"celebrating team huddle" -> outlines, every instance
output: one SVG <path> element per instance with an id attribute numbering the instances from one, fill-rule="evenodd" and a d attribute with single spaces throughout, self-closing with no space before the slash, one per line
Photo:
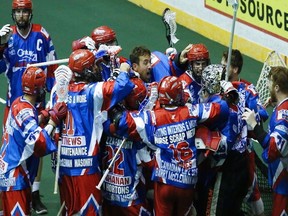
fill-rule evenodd
<path id="1" fill-rule="evenodd" d="M 270 67 L 267 77 L 271 96 L 263 105 L 253 84 L 239 77 L 243 63 L 242 53 L 235 48 L 231 53 L 231 62 L 227 68 L 228 52 L 223 53 L 221 63 L 211 64 L 208 47 L 201 43 L 188 45 L 180 53 L 171 47 L 164 53 L 150 50 L 144 46 L 136 46 L 127 58 L 119 55 L 122 48 L 118 44 L 115 31 L 107 26 L 100 26 L 92 30 L 91 35 L 72 41 L 72 49 L 67 66 L 55 64 L 57 57 L 51 38 L 42 26 L 32 23 L 32 0 L 12 0 L 12 16 L 16 26 L 4 25 L 0 31 L 0 73 L 5 72 L 8 82 L 7 105 L 3 122 L 3 135 L 0 153 L 0 181 L 1 203 L 0 215 L 31 215 L 33 210 L 38 214 L 44 214 L 48 212 L 39 195 L 42 156 L 51 154 L 51 170 L 55 175 L 55 194 L 59 190 L 61 207 L 58 215 L 128 215 L 155 216 L 214 215 L 221 216 L 244 215 L 241 208 L 243 202 L 247 202 L 254 215 L 264 215 L 264 206 L 258 186 L 254 157 L 253 138 L 263 147 L 263 159 L 268 165 L 270 186 L 273 190 L 273 216 L 288 214 L 287 131 L 288 68 L 281 66 Z M 269 117 L 266 107 L 270 105 L 275 107 L 271 117 L 268 134 L 263 128 L 263 124 Z M 49 92 L 49 102 L 45 101 L 47 92 Z M 20 55 L 19 50 L 27 56 Z"/>

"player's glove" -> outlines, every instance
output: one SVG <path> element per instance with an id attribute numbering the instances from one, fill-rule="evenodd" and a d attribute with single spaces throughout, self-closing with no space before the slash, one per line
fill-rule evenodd
<path id="1" fill-rule="evenodd" d="M 113 68 L 113 71 L 111 75 L 108 80 L 109 81 L 111 81 L 116 80 L 116 79 L 120 73 L 120 69 L 119 68 L 115 68 L 114 70 Z"/>
<path id="2" fill-rule="evenodd" d="M 50 119 L 57 125 L 59 125 L 61 121 L 62 120 L 66 117 L 67 111 L 67 106 L 65 102 L 59 102 L 54 105 L 54 106 L 50 111 L 49 109 Z"/>
<path id="3" fill-rule="evenodd" d="M 170 47 L 168 48 L 167 48 L 165 52 L 166 56 L 172 59 L 175 59 L 173 58 L 177 55 L 177 51 L 176 48 Z"/>
<path id="4" fill-rule="evenodd" d="M 80 40 L 80 44 L 84 45 L 88 48 L 87 49 L 91 50 L 95 50 L 96 49 L 95 46 L 95 42 L 91 37 L 87 36 L 85 37 Z"/>
<path id="5" fill-rule="evenodd" d="M 108 115 L 108 116 L 110 120 L 113 123 L 110 126 L 110 131 L 111 133 L 115 133 L 118 128 L 120 120 L 123 114 L 123 113 L 125 110 L 124 106 L 122 104 L 118 104 L 116 105 L 110 109 L 109 108 Z"/>
<path id="6" fill-rule="evenodd" d="M 12 30 L 10 26 L 10 24 L 7 24 L 3 26 L 0 30 L 0 45 L 6 44 L 11 36 L 12 34 Z"/>
<path id="7" fill-rule="evenodd" d="M 40 111 L 39 118 L 39 122 L 43 123 L 45 125 L 47 124 L 50 118 L 49 109 L 44 109 Z"/>
<path id="8" fill-rule="evenodd" d="M 220 83 L 221 87 L 223 91 L 223 99 L 229 104 L 237 104 L 239 100 L 239 95 L 237 90 L 232 84 L 232 83 L 227 81 L 221 80 Z"/>

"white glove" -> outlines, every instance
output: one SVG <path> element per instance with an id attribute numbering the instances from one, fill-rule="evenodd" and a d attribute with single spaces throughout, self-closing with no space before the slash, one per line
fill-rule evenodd
<path id="1" fill-rule="evenodd" d="M 246 121 L 248 128 L 248 130 L 253 130 L 257 123 L 256 119 L 256 115 L 254 111 L 255 110 L 250 110 L 249 108 L 245 108 L 245 110 L 242 115 L 242 119 Z"/>
<path id="2" fill-rule="evenodd" d="M 95 46 L 95 42 L 91 37 L 87 36 L 83 38 L 80 40 L 80 43 L 84 43 L 86 47 L 90 50 L 94 50 L 96 49 Z"/>
<path id="3" fill-rule="evenodd" d="M 98 49 L 97 51 L 104 51 L 108 52 L 109 47 L 107 45 L 103 44 L 101 44 Z"/>
<path id="4" fill-rule="evenodd" d="M 0 31 L 0 45 L 6 44 L 11 36 L 12 34 L 12 28 L 10 28 L 10 24 L 7 24 L 3 26 Z"/>
<path id="5" fill-rule="evenodd" d="M 113 45 L 115 46 L 108 46 L 108 54 L 112 55 L 116 55 L 123 49 L 119 46 Z"/>
<path id="6" fill-rule="evenodd" d="M 223 89 L 224 93 L 228 93 L 233 90 L 236 90 L 231 82 L 222 80 L 221 79 L 220 84 L 221 88 Z"/>
<path id="7" fill-rule="evenodd" d="M 170 48 L 167 48 L 165 52 L 166 56 L 171 57 L 175 56 L 177 53 L 177 52 L 176 48 L 168 47 Z"/>

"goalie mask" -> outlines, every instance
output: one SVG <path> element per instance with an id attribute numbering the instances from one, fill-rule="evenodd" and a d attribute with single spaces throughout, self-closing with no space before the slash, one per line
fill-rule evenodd
<path id="1" fill-rule="evenodd" d="M 110 45 L 115 45 L 119 44 L 117 42 L 116 34 L 114 30 L 107 26 L 101 26 L 94 29 L 91 34 L 91 38 L 95 41 L 95 45 L 97 49 L 101 44 Z"/>
<path id="2" fill-rule="evenodd" d="M 202 87 L 202 91 L 204 91 L 208 92 L 209 95 L 217 94 L 221 93 L 221 87 L 220 83 L 222 75 L 224 69 L 223 65 L 219 64 L 211 64 L 204 69 L 202 73 L 202 79 L 201 83 Z"/>
<path id="3" fill-rule="evenodd" d="M 180 106 L 184 104 L 184 92 L 181 80 L 180 80 L 175 76 L 167 76 L 163 78 L 162 79 L 158 85 L 158 99 L 160 104 L 163 105 L 173 105 Z"/>
<path id="4" fill-rule="evenodd" d="M 93 53 L 90 51 L 86 49 L 78 49 L 71 53 L 70 58 L 69 56 L 68 66 L 73 72 L 76 79 L 89 82 L 93 82 L 102 81 L 101 71 L 101 67 L 99 65 L 97 66 L 96 62 L 97 62 L 95 57 Z"/>
<path id="5" fill-rule="evenodd" d="M 40 102 L 44 100 L 46 91 L 45 92 L 46 75 L 44 71 L 40 68 L 36 67 L 28 67 L 24 72 L 22 76 L 22 91 L 26 94 L 32 95 L 36 95 L 37 97 L 36 102 Z"/>
<path id="6" fill-rule="evenodd" d="M 125 98 L 124 102 L 127 109 L 132 110 L 138 110 L 141 104 L 147 96 L 147 90 L 144 82 L 140 78 L 136 77 L 132 78 L 131 77 L 131 81 L 135 84 L 135 86 L 130 94 Z"/>
<path id="7" fill-rule="evenodd" d="M 31 22 L 33 16 L 32 11 L 32 1 L 30 0 L 13 0 L 12 5 L 12 18 L 15 23 L 19 29 L 24 29 L 28 28 Z M 26 17 L 27 15 L 27 19 L 25 19 Z"/>

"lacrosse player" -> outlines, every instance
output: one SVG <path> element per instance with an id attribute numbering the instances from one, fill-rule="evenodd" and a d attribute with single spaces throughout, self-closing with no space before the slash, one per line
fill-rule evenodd
<path id="1" fill-rule="evenodd" d="M 121 71 L 115 81 L 102 82 L 102 78 L 97 74 L 101 74 L 101 65 L 100 67 L 101 58 L 97 59 L 93 53 L 87 49 L 78 49 L 70 54 L 67 70 L 71 69 L 73 73 L 72 79 L 68 87 L 68 95 L 67 102 L 68 112 L 67 117 L 63 123 L 61 134 L 62 142 L 60 154 L 59 190 L 62 203 L 65 202 L 65 214 L 70 216 L 75 214 L 84 215 L 101 215 L 102 198 L 101 191 L 95 188 L 101 178 L 100 161 L 100 147 L 99 145 L 103 130 L 103 123 L 107 117 L 107 110 L 122 100 L 132 91 L 134 84 L 130 81 L 127 73 Z M 57 89 L 52 96 L 54 104 L 57 99 Z"/>
<path id="2" fill-rule="evenodd" d="M 288 78 L 288 71 L 287 67 L 278 66 L 274 67 L 271 67 L 268 77 L 268 85 L 270 92 L 270 99 L 271 105 L 276 105 L 271 116 L 269 124 L 269 130 L 268 134 L 263 128 L 263 125 L 257 119 L 254 110 L 247 108 L 243 114 L 243 119 L 247 122 L 250 131 L 252 129 L 256 137 L 263 149 L 262 158 L 268 165 L 268 181 L 273 191 L 273 205 L 272 214 L 273 216 L 280 215 L 288 215 L 288 190 L 287 183 L 288 179 L 287 166 L 287 144 L 288 136 L 287 129 L 288 125 L 287 118 L 288 100 L 287 102 L 288 94 L 288 90 L 287 86 Z"/>
<path id="3" fill-rule="evenodd" d="M 110 129 L 113 129 L 117 135 L 129 135 L 133 134 L 134 139 L 142 140 L 150 147 L 155 150 L 155 163 L 153 169 L 152 179 L 154 182 L 154 209 L 155 215 L 180 216 L 187 214 L 192 209 L 194 191 L 197 180 L 197 150 L 195 144 L 195 128 L 199 123 L 207 121 L 214 121 L 220 117 L 228 114 L 228 107 L 222 109 L 219 104 L 200 104 L 194 105 L 188 104 L 184 105 L 182 83 L 176 76 L 167 76 L 161 80 L 158 86 L 160 108 L 153 110 L 143 110 L 138 113 L 122 112 L 121 115 L 116 115 L 113 111 L 113 115 L 109 115 L 112 121 L 117 116 L 121 116 L 119 120 L 112 123 Z M 208 147 L 212 142 L 205 142 Z"/>
<path id="4" fill-rule="evenodd" d="M 29 67 L 24 72 L 22 79 L 22 90 L 24 94 L 16 99 L 12 104 L 4 130 L 2 142 L 0 161 L 1 166 L 0 171 L 0 189 L 2 192 L 2 199 L 4 210 L 4 215 L 18 215 L 25 216 L 31 214 L 31 186 L 32 185 L 38 170 L 39 158 L 56 151 L 56 146 L 49 136 L 55 128 L 66 115 L 67 109 L 65 103 L 56 103 L 54 107 L 46 112 L 46 125 L 43 130 L 39 125 L 36 104 L 42 101 L 45 94 L 46 73 L 41 68 L 33 67 Z"/>
<path id="5" fill-rule="evenodd" d="M 5 72 L 8 82 L 8 86 L 6 103 L 6 107 L 4 112 L 3 125 L 5 125 L 9 109 L 14 100 L 23 94 L 20 84 L 22 76 L 27 64 L 50 61 L 57 59 L 53 43 L 49 34 L 41 25 L 31 23 L 33 15 L 32 11 L 33 7 L 31 0 L 12 0 L 12 16 L 15 26 L 10 26 L 10 24 L 4 25 L 0 31 L 0 73 Z M 40 184 L 42 169 L 42 161 L 39 166 L 39 173 L 32 188 L 33 194 L 33 207 L 36 213 L 42 214 L 47 213 L 47 208 L 41 201 L 39 193 Z M 46 84 L 46 89 L 49 93 L 55 81 L 53 73 L 57 66 L 58 65 L 53 65 L 46 67 L 42 67 L 47 75 Z M 45 100 L 37 105 L 38 110 L 41 110 L 45 108 Z"/>
<path id="6" fill-rule="evenodd" d="M 102 73 L 103 81 L 106 81 L 113 76 L 113 71 L 119 68 L 121 63 L 128 61 L 125 57 L 118 55 L 122 48 L 118 44 L 118 43 L 115 31 L 111 28 L 107 26 L 99 26 L 92 31 L 90 36 L 85 36 L 79 39 L 72 42 L 72 50 L 74 51 L 78 49 L 88 49 L 91 51 L 95 52 L 96 50 L 106 52 L 106 54 L 103 58 L 101 63 L 102 67 Z"/>
<path id="7" fill-rule="evenodd" d="M 207 48 L 204 44 L 194 44 L 190 46 L 185 47 L 189 50 L 188 51 L 184 60 L 182 56 L 178 58 L 183 60 L 179 60 L 183 64 L 181 65 L 186 64 L 186 68 L 187 70 L 179 77 L 182 81 L 185 89 L 185 100 L 191 102 L 192 104 L 199 103 L 199 92 L 201 88 L 201 81 L 202 73 L 205 67 L 209 65 L 210 65 L 210 59 L 209 52 Z"/>
<path id="8" fill-rule="evenodd" d="M 266 110 L 261 103 L 259 96 L 253 84 L 248 81 L 241 78 L 239 76 L 241 72 L 243 64 L 243 57 L 240 51 L 236 49 L 232 49 L 231 56 L 231 62 L 228 73 L 228 80 L 233 83 L 234 87 L 239 91 L 240 97 L 239 103 L 243 104 L 239 106 L 243 108 L 247 107 L 254 110 L 257 114 L 258 118 L 256 119 L 259 121 L 266 121 L 268 118 L 268 114 Z M 250 183 L 249 189 L 246 198 L 247 203 L 250 205 L 254 215 L 260 216 L 264 216 L 264 207 L 257 181 L 256 169 L 255 158 L 255 151 L 253 147 L 253 142 L 247 138 L 247 146 L 249 154 L 250 163 L 248 169 L 249 169 Z M 222 56 L 221 63 L 223 65 L 226 67 L 228 58 L 228 51 L 224 51 Z M 244 110 L 241 111 L 244 112 Z"/>
<path id="9" fill-rule="evenodd" d="M 105 169 L 111 161 L 113 157 L 117 157 L 112 169 L 110 169 L 102 187 L 103 195 L 103 215 L 117 215 L 121 216 L 130 215 L 152 215 L 151 207 L 148 204 L 146 197 L 146 180 L 143 175 L 143 167 L 152 168 L 153 164 L 151 157 L 151 153 L 147 145 L 141 142 L 133 141 L 133 139 L 126 140 L 122 148 L 119 143 L 123 142 L 123 138 L 109 133 L 109 124 L 107 124 L 105 142 L 103 162 L 104 168 Z M 144 82 L 139 78 L 135 77 L 130 80 L 135 84 L 133 91 L 118 105 L 119 109 L 135 111 L 139 110 L 141 104 L 147 96 L 147 90 Z M 119 155 L 115 155 L 119 148 L 121 148 Z M 117 121 L 116 117 L 113 121 Z"/>
<path id="10" fill-rule="evenodd" d="M 209 155 L 199 166 L 199 177 L 196 188 L 197 192 L 195 203 L 196 212 L 198 216 L 211 215 L 240 215 L 242 202 L 248 190 L 248 172 L 247 168 L 248 160 L 248 154 L 242 146 L 242 135 L 245 139 L 245 134 L 241 134 L 245 125 L 241 118 L 242 113 L 237 104 L 239 98 L 237 90 L 230 82 L 226 82 L 221 80 L 223 72 L 225 69 L 221 64 L 211 64 L 202 70 L 201 80 L 200 101 L 206 103 L 210 102 L 218 103 L 222 106 L 226 104 L 230 107 L 227 116 L 222 116 L 220 121 L 213 122 L 208 124 L 209 130 L 221 132 L 221 143 L 215 153 Z M 200 126 L 196 132 L 196 138 L 200 135 L 198 131 L 203 130 Z M 209 133 L 202 133 L 203 138 Z"/>

